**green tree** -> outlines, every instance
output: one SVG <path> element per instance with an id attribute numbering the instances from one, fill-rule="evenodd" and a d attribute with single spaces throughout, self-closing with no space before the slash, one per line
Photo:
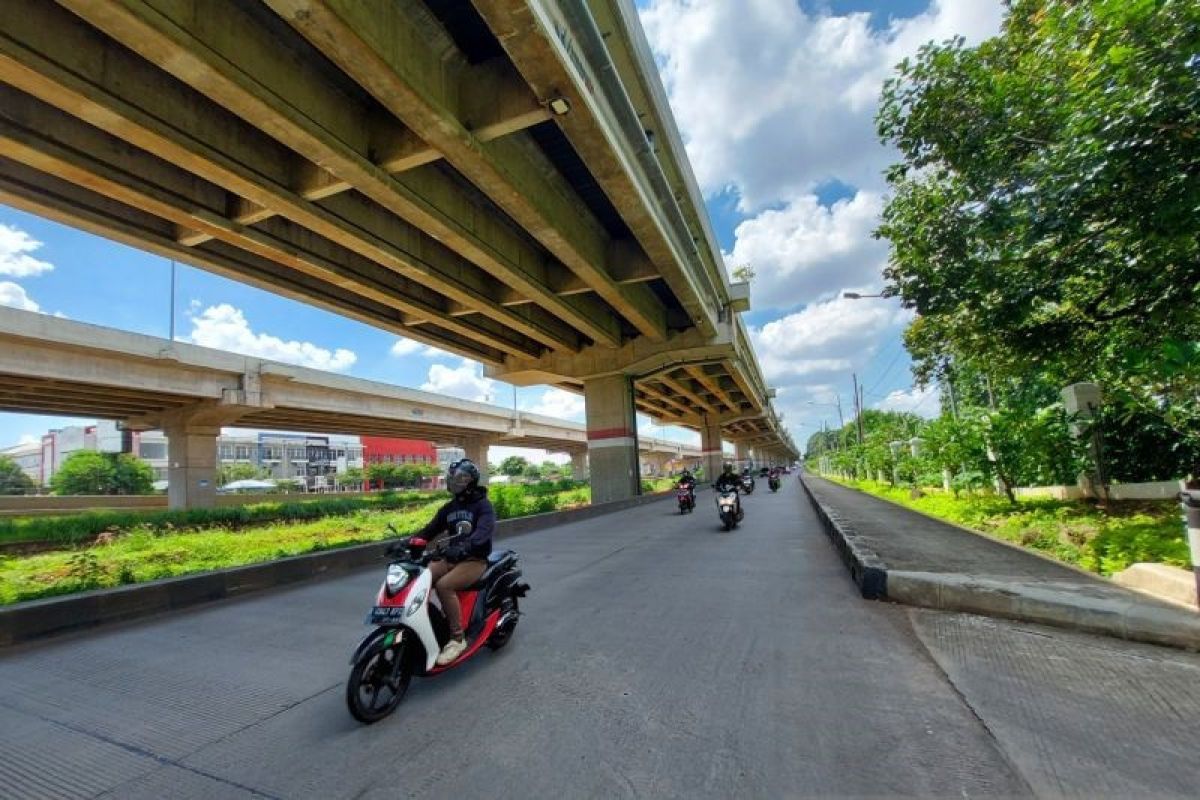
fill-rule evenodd
<path id="1" fill-rule="evenodd" d="M 528 465 L 528 460 L 521 456 L 514 456 L 505 457 L 500 466 L 500 472 L 505 475 L 511 477 L 517 477 L 523 475 Z"/>
<path id="2" fill-rule="evenodd" d="M 152 494 L 155 477 L 153 468 L 145 461 L 131 454 L 123 453 L 119 454 L 104 454 L 113 460 L 113 477 L 112 494 L 133 495 Z"/>
<path id="3" fill-rule="evenodd" d="M 988 364 L 994 378 L 1037 372 L 1059 386 L 1079 380 L 1097 380 L 1124 404 L 1157 414 L 1183 436 L 1200 441 L 1200 173 L 1200 59 L 1200 5 L 1190 0 L 1013 0 L 1001 35 L 970 49 L 960 39 L 926 46 L 885 84 L 877 122 L 881 139 L 899 149 L 903 160 L 888 171 L 892 194 L 877 234 L 891 242 L 888 291 L 920 314 L 905 336 L 921 379 L 944 375 L 957 359 Z"/>
<path id="4" fill-rule="evenodd" d="M 90 495 L 151 494 L 154 478 L 153 471 L 147 463 L 129 454 L 100 453 L 95 451 L 83 450 L 71 454 L 54 474 L 51 480 L 51 486 L 56 495 Z"/>
<path id="5" fill-rule="evenodd" d="M 36 487 L 33 482 L 13 459 L 6 456 L 0 456 L 0 495 L 20 495 L 33 492 Z"/>

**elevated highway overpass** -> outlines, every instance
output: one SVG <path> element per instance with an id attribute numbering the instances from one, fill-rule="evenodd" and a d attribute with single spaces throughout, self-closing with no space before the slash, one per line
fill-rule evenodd
<path id="1" fill-rule="evenodd" d="M 700 430 L 707 458 L 715 467 L 722 437 L 787 459 L 798 454 L 776 414 L 739 313 L 748 308 L 748 286 L 730 283 L 632 2 L 625 0 L 8 0 L 0 5 L 0 202 L 310 303 L 480 361 L 493 377 L 522 385 L 549 384 L 584 393 L 594 486 L 600 500 L 637 493 L 636 411 Z"/>
<path id="2" fill-rule="evenodd" d="M 273 429 L 415 438 L 462 446 L 473 460 L 486 466 L 489 445 L 538 448 L 571 454 L 576 470 L 585 471 L 588 442 L 586 425 L 439 395 L 13 309 L 0 308 L 0 411 L 37 412 L 113 419 L 132 429 L 163 429 L 168 438 L 169 502 L 172 507 L 211 505 L 215 491 L 216 439 L 222 426 L 233 425 Z M 695 447 L 662 439 L 639 437 L 640 458 L 661 462 L 672 457 L 699 460 L 702 452 Z"/>

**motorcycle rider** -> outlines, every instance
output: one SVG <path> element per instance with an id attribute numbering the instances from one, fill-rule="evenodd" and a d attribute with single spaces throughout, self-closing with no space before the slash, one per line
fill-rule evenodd
<path id="1" fill-rule="evenodd" d="M 740 500 L 741 478 L 736 473 L 733 463 L 724 463 L 722 474 L 715 481 L 714 487 L 718 493 L 722 493 L 732 491 L 736 496 L 735 507 L 737 516 L 740 520 L 743 515 Z"/>
<path id="2" fill-rule="evenodd" d="M 487 558 L 492 550 L 492 538 L 495 526 L 495 511 L 487 495 L 486 487 L 479 486 L 480 472 L 473 462 L 463 459 L 449 464 L 445 485 L 454 497 L 439 509 L 433 518 L 416 536 L 429 540 L 443 533 L 451 533 L 458 523 L 465 521 L 471 524 L 471 533 L 463 541 L 453 541 L 430 563 L 429 568 L 450 632 L 450 637 L 437 659 L 437 665 L 446 665 L 458 658 L 466 649 L 464 622 L 457 593 L 475 583 L 485 571 Z"/>
<path id="3" fill-rule="evenodd" d="M 689 470 L 684 469 L 679 478 L 677 484 L 678 487 L 687 489 L 691 500 L 694 506 L 695 500 L 695 489 L 696 481 Z"/>

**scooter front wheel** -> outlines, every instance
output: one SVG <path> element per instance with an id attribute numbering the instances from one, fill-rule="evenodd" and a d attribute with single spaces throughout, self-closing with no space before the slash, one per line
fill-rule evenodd
<path id="1" fill-rule="evenodd" d="M 365 724 L 377 722 L 392 713 L 402 700 L 411 681 L 411 670 L 405 659 L 405 647 L 403 642 L 386 647 L 378 646 L 370 648 L 353 665 L 346 687 L 346 700 L 349 711 L 356 720 Z"/>

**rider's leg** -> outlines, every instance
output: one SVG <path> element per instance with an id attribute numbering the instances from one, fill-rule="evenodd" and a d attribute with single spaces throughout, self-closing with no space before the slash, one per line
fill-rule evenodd
<path id="1" fill-rule="evenodd" d="M 449 566 L 443 570 L 443 574 L 434 576 L 436 580 L 435 585 L 452 638 L 463 638 L 464 622 L 461 616 L 461 609 L 457 593 L 475 583 L 484 572 L 486 564 L 483 560 L 471 559 Z M 431 573 L 434 565 L 448 562 L 432 562 Z"/>

